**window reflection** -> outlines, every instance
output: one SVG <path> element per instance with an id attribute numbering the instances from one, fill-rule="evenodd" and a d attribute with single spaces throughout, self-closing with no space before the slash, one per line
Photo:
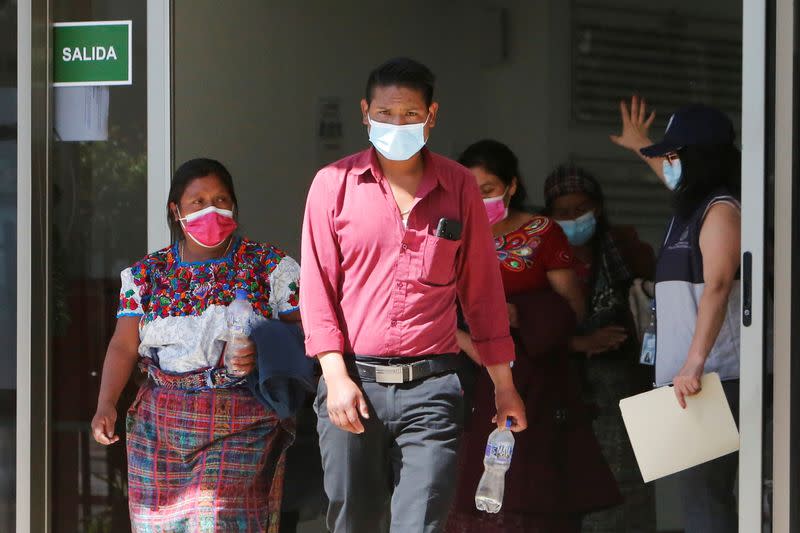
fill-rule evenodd
<path id="1" fill-rule="evenodd" d="M 51 285 L 53 317 L 52 357 L 53 379 L 52 491 L 53 527 L 54 532 L 122 532 L 130 530 L 127 507 L 127 470 L 124 436 L 125 409 L 132 401 L 136 386 L 132 382 L 119 402 L 118 429 L 123 440 L 107 449 L 95 443 L 90 434 L 90 422 L 95 409 L 105 351 L 114 327 L 121 269 L 146 253 L 146 3 L 99 0 L 85 3 L 61 2 L 54 4 L 55 22 L 133 20 L 133 85 L 106 87 L 54 87 L 52 163 L 52 256 Z"/>
<path id="2" fill-rule="evenodd" d="M 0 336 L 4 341 L 5 349 L 0 352 L 0 441 L 0 531 L 13 531 L 15 527 L 16 439 L 16 350 L 16 250 L 17 212 L 16 205 L 17 183 L 17 13 L 16 2 L 0 2 Z"/>

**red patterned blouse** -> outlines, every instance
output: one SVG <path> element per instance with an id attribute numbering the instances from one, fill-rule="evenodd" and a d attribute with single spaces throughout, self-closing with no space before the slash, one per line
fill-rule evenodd
<path id="1" fill-rule="evenodd" d="M 496 249 L 501 268 L 501 274 L 506 296 L 513 294 L 547 287 L 549 283 L 546 275 L 548 271 L 573 268 L 573 258 L 570 246 L 560 226 L 550 218 L 540 215 L 536 215 L 522 226 L 511 232 L 495 238 Z"/>

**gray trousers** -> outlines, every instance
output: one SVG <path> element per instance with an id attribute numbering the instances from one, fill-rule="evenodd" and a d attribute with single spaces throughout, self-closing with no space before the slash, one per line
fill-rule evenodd
<path id="1" fill-rule="evenodd" d="M 430 533 L 443 532 L 455 490 L 456 455 L 463 426 L 463 393 L 457 373 L 450 373 L 415 382 L 395 385 L 366 382 L 360 383 L 369 407 L 370 419 L 363 420 L 365 432 L 358 436 L 335 427 L 328 417 L 326 404 L 327 388 L 324 379 L 320 379 L 315 406 L 324 474 L 324 487 L 329 500 L 327 527 L 333 533 Z"/>
<path id="2" fill-rule="evenodd" d="M 738 466 L 738 453 L 733 453 L 677 474 L 679 479 L 684 511 L 685 533 L 736 533 L 738 529 L 738 509 L 734 489 Z M 723 388 L 737 423 L 739 418 L 739 380 L 723 381 Z"/>

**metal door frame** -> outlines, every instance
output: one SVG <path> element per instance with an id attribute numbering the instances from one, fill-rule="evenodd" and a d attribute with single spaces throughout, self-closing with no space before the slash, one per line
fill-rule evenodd
<path id="1" fill-rule="evenodd" d="M 775 7 L 775 115 L 775 190 L 774 281 L 775 287 L 774 318 L 773 445 L 773 533 L 787 533 L 796 531 L 800 526 L 796 517 L 798 492 L 792 478 L 796 476 L 797 465 L 792 463 L 792 399 L 799 393 L 792 390 L 793 357 L 792 330 L 793 317 L 792 313 L 793 273 L 793 242 L 797 237 L 793 232 L 794 183 L 794 144 L 799 141 L 794 136 L 796 126 L 793 122 L 796 102 L 794 94 L 795 62 L 795 0 L 777 0 Z"/>
<path id="2" fill-rule="evenodd" d="M 172 0 L 147 0 L 147 168 L 147 242 L 148 252 L 166 247 L 170 241 L 170 235 L 165 219 L 167 201 L 172 171 L 173 136 L 172 117 L 173 113 L 172 96 L 173 92 L 172 79 L 173 56 L 172 51 L 172 36 L 173 32 L 172 15 Z"/>
<path id="3" fill-rule="evenodd" d="M 50 0 L 18 1 L 17 103 L 17 328 L 16 487 L 16 531 L 49 531 L 49 431 L 50 379 L 48 368 L 50 328 L 49 283 L 50 262 L 49 245 L 50 223 L 48 166 L 50 159 L 51 103 L 51 57 Z"/>
<path id="4" fill-rule="evenodd" d="M 750 326 L 742 326 L 741 337 L 740 420 L 741 448 L 739 458 L 739 532 L 744 533 L 760 532 L 762 525 L 763 405 L 764 331 L 763 327 L 765 187 L 767 52 L 767 0 L 743 0 L 742 76 L 742 238 L 741 247 L 743 255 L 749 252 L 752 256 L 751 296 L 752 322 Z"/>

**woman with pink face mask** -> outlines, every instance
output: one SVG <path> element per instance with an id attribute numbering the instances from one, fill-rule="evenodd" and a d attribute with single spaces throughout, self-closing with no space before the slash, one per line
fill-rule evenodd
<path id="1" fill-rule="evenodd" d="M 461 442 L 456 500 L 447 527 L 447 533 L 579 533 L 584 514 L 615 505 L 620 501 L 619 490 L 592 431 L 590 411 L 582 400 L 579 376 L 570 363 L 568 345 L 577 325 L 583 318 L 585 301 L 580 283 L 574 270 L 570 246 L 561 227 L 550 218 L 529 213 L 524 209 L 525 189 L 519 178 L 517 157 L 505 144 L 491 140 L 483 140 L 468 147 L 458 160 L 475 175 L 491 223 L 517 357 L 512 370 L 514 381 L 525 404 L 527 419 L 534 421 L 526 431 L 515 434 L 516 444 L 510 469 L 508 473 L 502 510 L 496 515 L 476 511 L 475 493 L 483 468 L 482 462 L 487 439 L 493 428 L 488 410 L 493 404 L 493 394 L 488 374 L 481 368 L 475 383 L 471 415 Z M 457 335 L 461 349 L 479 364 L 468 333 L 458 330 Z"/>
<path id="2" fill-rule="evenodd" d="M 91 424 L 95 441 L 107 446 L 120 440 L 116 432 L 117 401 L 136 364 L 147 377 L 127 415 L 128 489 L 132 531 L 142 531 L 277 531 L 282 492 L 284 452 L 294 431 L 254 398 L 243 379 L 255 368 L 255 347 L 252 341 L 237 342 L 236 352 L 226 355 L 228 334 L 225 310 L 235 297 L 245 295 L 253 310 L 253 322 L 274 319 L 298 321 L 299 264 L 275 247 L 236 236 L 237 203 L 231 176 L 223 165 L 211 159 L 194 159 L 183 164 L 174 174 L 166 212 L 175 242 L 171 246 L 148 255 L 123 271 L 117 326 L 107 350 L 96 414 Z"/>
<path id="3" fill-rule="evenodd" d="M 585 301 L 580 284 L 573 267 L 573 259 L 571 249 L 563 231 L 553 220 L 542 215 L 531 214 L 524 206 L 527 194 L 523 183 L 519 177 L 517 156 L 505 145 L 495 140 L 482 140 L 468 147 L 458 161 L 470 170 L 476 178 L 491 224 L 505 290 L 507 294 L 548 287 L 552 289 L 567 301 L 579 319 L 584 315 Z M 514 309 L 510 305 L 510 317 L 513 325 L 515 316 Z"/>

